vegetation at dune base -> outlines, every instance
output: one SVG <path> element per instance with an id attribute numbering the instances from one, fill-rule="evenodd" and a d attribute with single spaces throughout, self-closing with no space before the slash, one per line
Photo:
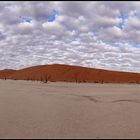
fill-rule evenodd
<path id="1" fill-rule="evenodd" d="M 40 80 L 44 83 L 46 83 L 50 80 L 51 76 L 49 74 L 45 74 L 45 76 L 41 76 Z"/>

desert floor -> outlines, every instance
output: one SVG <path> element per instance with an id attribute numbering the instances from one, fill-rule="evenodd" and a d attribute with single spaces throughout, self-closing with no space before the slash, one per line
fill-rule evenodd
<path id="1" fill-rule="evenodd" d="M 72 83 L 57 82 L 47 83 L 43 83 L 35 81 L 33 83 L 32 81 L 0 80 L 0 138 L 140 138 L 140 85 L 134 84 L 96 84 L 78 83 L 80 84 Z"/>

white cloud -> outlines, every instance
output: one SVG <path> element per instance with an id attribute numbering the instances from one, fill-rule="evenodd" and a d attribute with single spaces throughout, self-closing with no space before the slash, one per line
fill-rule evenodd
<path id="1" fill-rule="evenodd" d="M 78 2 L 50 2 L 44 1 L 32 2 L 23 2 L 0 2 L 0 44 L 0 69 L 7 68 L 15 68 L 17 69 L 34 65 L 56 63 L 72 64 L 77 65 L 117 70 L 130 71 L 139 71 L 140 69 L 139 65 L 140 61 L 140 50 L 139 46 L 140 42 L 140 13 L 140 2 Z M 23 22 L 19 21 L 20 16 L 30 17 L 31 21 Z M 127 16 L 123 24 L 123 17 L 120 17 L 120 12 Z M 57 13 L 57 18 L 53 14 L 54 9 Z M 122 30 L 119 26 L 122 23 L 124 27 Z M 48 17 L 51 18 L 52 22 L 48 22 Z"/>
<path id="2" fill-rule="evenodd" d="M 35 25 L 32 21 L 31 23 L 27 22 L 22 22 L 24 23 L 21 23 L 18 25 L 18 29 L 19 28 L 22 30 L 26 30 L 34 28 Z"/>
<path id="3" fill-rule="evenodd" d="M 43 28 L 47 29 L 45 30 L 51 30 L 49 31 L 54 30 L 56 30 L 54 29 L 59 30 L 60 30 L 64 28 L 57 22 L 46 22 L 42 24 Z"/>
<path id="4" fill-rule="evenodd" d="M 137 17 L 135 16 L 131 16 L 133 17 L 128 18 L 125 25 L 125 29 L 128 31 L 131 31 L 131 29 L 138 30 L 140 30 L 140 19 Z"/>
<path id="5" fill-rule="evenodd" d="M 116 26 L 112 26 L 114 27 L 105 28 L 99 31 L 99 35 L 98 36 L 101 40 L 108 41 L 117 42 L 121 40 L 121 39 L 125 37 L 125 33 L 119 28 Z"/>

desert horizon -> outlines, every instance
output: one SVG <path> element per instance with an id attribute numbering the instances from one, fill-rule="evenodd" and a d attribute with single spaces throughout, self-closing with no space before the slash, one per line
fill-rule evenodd
<path id="1" fill-rule="evenodd" d="M 82 138 L 101 139 L 105 138 L 110 139 L 129 139 L 140 138 L 140 46 L 140 2 L 134 1 L 125 2 L 125 1 L 42 1 L 1 1 L 0 4 L 0 139 L 4 138 L 8 139 L 13 138 L 51 139 L 55 138 L 62 139 L 73 139 Z"/>
<path id="2" fill-rule="evenodd" d="M 48 65 L 40 65 L 29 67 L 22 69 L 16 70 L 10 69 L 0 70 L 0 79 L 5 79 L 22 80 L 35 80 L 47 82 L 50 81 L 54 82 L 59 81 L 67 82 L 86 83 L 84 82 L 91 83 L 135 83 L 139 84 L 140 82 L 140 73 L 129 72 L 125 72 L 108 70 L 92 68 L 79 66 L 74 65 L 58 64 L 52 64 Z"/>

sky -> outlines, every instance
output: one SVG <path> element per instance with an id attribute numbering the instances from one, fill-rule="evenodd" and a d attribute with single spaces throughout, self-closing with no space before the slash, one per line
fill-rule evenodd
<path id="1" fill-rule="evenodd" d="M 75 65 L 94 68 L 106 69 L 120 71 L 140 72 L 140 2 L 136 1 L 87 1 L 49 1 L 1 1 L 0 4 L 0 69 L 20 69 L 31 66 L 49 64 L 62 64 Z"/>

